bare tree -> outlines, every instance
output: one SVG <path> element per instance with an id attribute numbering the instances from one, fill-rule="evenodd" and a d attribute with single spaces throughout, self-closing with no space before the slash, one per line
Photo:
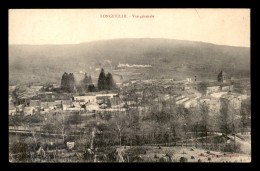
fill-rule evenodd
<path id="1" fill-rule="evenodd" d="M 209 126 L 209 107 L 208 105 L 203 103 L 203 104 L 200 105 L 201 122 L 201 123 L 203 130 L 204 134 L 205 132 L 206 140 L 206 149 L 207 147 L 207 141 Z"/>
<path id="2" fill-rule="evenodd" d="M 118 134 L 119 144 L 121 147 L 122 135 L 126 128 L 126 118 L 124 114 L 119 112 L 115 112 L 114 115 L 114 117 L 112 119 L 112 123 L 114 124 L 114 128 Z"/>

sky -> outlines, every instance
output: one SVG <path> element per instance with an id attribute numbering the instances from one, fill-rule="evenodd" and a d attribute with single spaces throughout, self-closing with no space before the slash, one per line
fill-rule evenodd
<path id="1" fill-rule="evenodd" d="M 75 44 L 83 42 L 87 42 L 105 39 L 132 38 L 162 38 L 197 41 L 205 42 L 222 45 L 250 47 L 250 9 L 187 9 L 9 9 L 9 44 Z M 113 15 L 111 14 L 126 15 L 128 18 L 102 18 L 101 15 Z M 153 18 L 139 18 L 143 15 L 154 16 Z M 135 19 L 133 15 L 140 17 Z"/>

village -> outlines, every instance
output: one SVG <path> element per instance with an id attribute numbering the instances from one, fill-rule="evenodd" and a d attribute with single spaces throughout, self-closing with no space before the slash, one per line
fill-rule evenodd
<path id="1" fill-rule="evenodd" d="M 201 110 L 202 106 L 207 106 L 209 117 L 216 117 L 218 112 L 222 110 L 222 105 L 227 104 L 234 114 L 232 114 L 232 123 L 240 122 L 241 119 L 245 119 L 241 114 L 243 102 L 250 99 L 248 90 L 236 90 L 236 80 L 227 76 L 226 72 L 222 71 L 216 76 L 216 80 L 200 81 L 197 76 L 185 80 L 177 81 L 170 79 L 131 80 L 117 85 L 111 90 L 92 91 L 84 93 L 78 92 L 75 84 L 71 92 L 67 92 L 61 91 L 61 87 L 54 84 L 42 85 L 39 83 L 30 83 L 26 90 L 22 91 L 15 86 L 9 86 L 9 118 L 12 124 L 9 123 L 9 128 L 10 136 L 18 134 L 20 138 L 27 135 L 31 135 L 34 139 L 38 151 L 34 150 L 33 157 L 38 156 L 49 149 L 56 143 L 56 152 L 58 148 L 57 140 L 64 139 L 60 143 L 60 148 L 70 150 L 83 149 L 88 149 L 95 152 L 84 152 L 90 162 L 97 161 L 97 149 L 103 147 L 105 142 L 105 148 L 124 145 L 126 150 L 128 146 L 140 146 L 138 141 L 133 144 L 133 140 L 126 135 L 122 135 L 121 128 L 126 123 L 122 121 L 123 117 L 127 116 L 131 118 L 137 115 L 144 119 L 150 115 L 165 118 L 163 111 L 170 112 L 169 117 L 176 114 L 170 114 L 175 110 L 185 109 L 186 111 Z M 109 118 L 112 118 L 112 124 L 119 136 L 112 141 L 110 136 L 106 142 L 104 141 L 105 131 L 97 128 L 101 124 L 106 125 L 110 122 Z M 171 143 L 167 137 L 168 144 L 181 142 L 182 147 L 184 142 L 194 145 L 194 141 L 190 142 L 191 139 L 194 139 L 194 135 L 187 135 L 179 141 L 175 138 L 178 135 L 167 132 L 168 128 L 162 125 L 163 132 L 169 136 L 174 136 Z M 216 130 L 216 125 L 209 123 L 212 128 L 206 130 L 206 144 L 208 143 L 207 136 L 221 136 L 220 131 Z M 155 144 L 159 144 L 166 141 L 161 139 L 151 141 L 150 135 L 143 140 L 143 145 Z M 46 128 L 46 124 L 55 126 L 61 116 L 62 127 L 62 131 L 56 131 L 52 129 Z M 36 117 L 38 121 L 34 123 L 23 123 L 23 121 L 17 122 L 17 118 L 27 118 Z M 37 144 L 35 137 L 36 133 L 40 135 L 40 139 L 44 139 L 45 143 L 45 147 Z M 240 134 L 248 134 L 250 127 L 245 126 Z M 67 124 L 69 132 L 66 134 L 64 116 L 69 119 Z M 205 142 L 205 133 L 200 134 L 202 142 L 202 149 Z M 84 143 L 80 145 L 77 141 L 84 139 L 82 134 L 91 134 L 85 137 Z M 234 141 L 234 137 L 229 138 L 226 133 L 229 144 Z M 92 122 L 96 123 L 97 127 L 88 125 Z M 52 138 L 49 137 L 49 143 L 44 136 L 51 136 Z M 120 154 L 124 152 L 118 152 L 117 149 L 113 153 Z M 23 92 L 17 96 L 17 90 Z M 90 77 L 85 73 L 85 79 Z M 198 142 L 196 132 L 196 147 Z M 142 137 L 148 134 L 142 133 Z M 63 75 L 73 75 L 65 73 Z M 79 135 L 79 139 L 74 138 Z M 187 137 L 192 138 L 187 141 Z M 247 120 L 252 117 L 248 116 Z M 60 83 L 64 86 L 64 82 Z M 159 137 L 163 133 L 159 133 Z M 76 122 L 71 122 L 76 119 Z M 204 129 L 199 130 L 203 132 Z M 59 130 L 59 127 L 55 129 Z"/>
<path id="2" fill-rule="evenodd" d="M 145 99 L 151 99 L 155 101 L 167 101 L 172 100 L 177 105 L 182 105 L 186 108 L 197 107 L 202 103 L 207 103 L 210 107 L 211 110 L 219 110 L 221 100 L 227 100 L 236 109 L 240 109 L 242 100 L 245 100 L 249 98 L 248 93 L 241 93 L 233 92 L 234 86 L 231 80 L 227 80 L 225 72 L 221 71 L 216 80 L 208 82 L 204 90 L 200 91 L 199 88 L 201 82 L 196 81 L 196 76 L 194 79 L 188 78 L 182 81 L 173 81 L 172 79 L 150 80 L 131 80 L 126 83 L 120 85 L 120 87 L 115 90 L 95 92 L 91 92 L 87 93 L 83 96 L 77 95 L 77 93 L 58 93 L 50 90 L 57 88 L 57 85 L 53 84 L 46 86 L 41 85 L 38 83 L 34 83 L 28 87 L 36 95 L 29 98 L 23 97 L 19 99 L 21 104 L 15 106 L 13 99 L 12 94 L 16 86 L 9 86 L 9 115 L 25 115 L 44 114 L 48 112 L 57 110 L 72 111 L 84 111 L 91 112 L 109 110 L 123 110 L 128 107 L 144 104 Z M 148 91 L 153 88 L 154 92 Z M 49 91 L 43 91 L 47 89 Z"/>

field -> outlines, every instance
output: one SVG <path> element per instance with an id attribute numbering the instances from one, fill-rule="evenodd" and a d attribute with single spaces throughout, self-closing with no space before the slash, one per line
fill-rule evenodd
<path id="1" fill-rule="evenodd" d="M 215 151 L 207 150 L 199 148 L 191 147 L 159 147 L 143 146 L 139 148 L 145 149 L 145 153 L 147 154 L 140 154 L 141 158 L 145 159 L 144 160 L 143 162 L 159 162 L 161 158 L 167 154 L 167 153 L 171 154 L 172 162 L 180 162 L 180 158 L 183 157 L 187 158 L 187 162 L 198 162 L 200 159 L 200 162 L 250 162 L 251 160 L 251 156 L 247 154 L 230 153 L 224 152 L 226 153 Z M 130 147 L 128 147 L 124 150 L 126 150 L 130 149 Z M 120 148 L 123 149 L 123 147 Z"/>

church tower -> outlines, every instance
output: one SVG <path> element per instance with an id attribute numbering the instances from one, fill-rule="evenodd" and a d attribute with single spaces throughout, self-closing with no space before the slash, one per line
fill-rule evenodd
<path id="1" fill-rule="evenodd" d="M 227 81 L 227 77 L 225 72 L 223 71 L 221 71 L 218 75 L 218 82 L 226 83 L 225 82 Z"/>

